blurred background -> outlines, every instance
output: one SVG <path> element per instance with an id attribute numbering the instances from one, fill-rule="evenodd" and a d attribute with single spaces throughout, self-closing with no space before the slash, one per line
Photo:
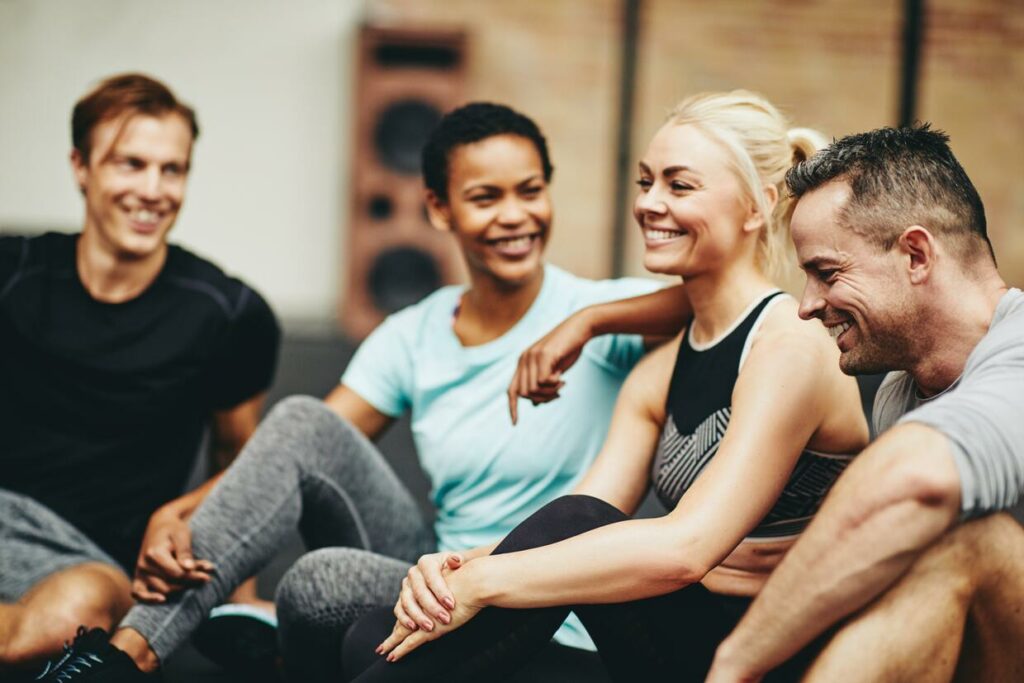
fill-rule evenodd
<path id="1" fill-rule="evenodd" d="M 1019 0 L 265 0 L 0 0 L 0 234 L 79 230 L 83 207 L 68 166 L 70 107 L 99 79 L 118 72 L 142 71 L 161 79 L 197 110 L 202 131 L 195 153 L 187 198 L 172 238 L 257 287 L 273 305 L 287 332 L 272 400 L 296 392 L 323 395 L 335 384 L 357 341 L 386 313 L 461 275 L 445 238 L 424 222 L 418 174 L 418 147 L 441 112 L 469 99 L 505 102 L 533 117 L 546 133 L 556 169 L 552 191 L 557 215 L 548 259 L 587 278 L 642 273 L 639 238 L 630 216 L 636 160 L 668 110 L 682 97 L 701 90 L 744 88 L 760 91 L 789 114 L 795 125 L 816 127 L 830 137 L 923 119 L 952 134 L 953 149 L 982 193 L 1002 273 L 1012 285 L 1024 285 L 1024 4 Z M 426 503 L 426 484 L 416 467 L 406 424 L 383 441 L 383 450 Z"/>
<path id="2" fill-rule="evenodd" d="M 96 80 L 116 72 L 140 70 L 163 80 L 197 109 L 202 129 L 185 206 L 172 238 L 252 283 L 268 298 L 290 332 L 333 331 L 346 302 L 357 334 L 374 315 L 353 308 L 400 302 L 420 283 L 459 274 L 440 262 L 433 273 L 413 256 L 383 262 L 408 283 L 367 294 L 378 252 L 405 244 L 439 258 L 418 208 L 394 196 L 390 219 L 371 218 L 389 210 L 372 193 L 391 182 L 364 179 L 386 166 L 372 137 L 389 105 L 418 98 L 441 109 L 472 98 L 506 102 L 537 119 L 549 140 L 556 169 L 553 191 L 557 219 L 549 259 L 588 278 L 641 272 L 638 238 L 628 214 L 636 159 L 668 109 L 683 96 L 700 90 L 745 87 L 763 92 L 798 123 L 834 136 L 913 119 L 929 120 L 951 133 L 954 149 L 982 194 L 1003 273 L 1015 285 L 1024 281 L 1024 1 L 1005 0 L 494 0 L 0 0 L 0 232 L 77 230 L 83 211 L 68 164 L 70 107 Z M 408 109 L 393 121 L 392 163 L 403 164 L 430 115 Z M 359 40 L 365 25 L 399 28 L 397 36 Z M 418 203 L 418 178 L 398 171 L 393 176 L 411 183 Z"/>

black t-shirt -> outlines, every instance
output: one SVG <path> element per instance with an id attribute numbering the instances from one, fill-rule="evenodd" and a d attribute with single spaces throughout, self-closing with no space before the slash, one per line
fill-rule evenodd
<path id="1" fill-rule="evenodd" d="M 171 246 L 164 268 L 149 288 L 133 300 L 117 304 L 98 302 L 87 293 L 77 274 L 75 256 L 77 236 L 52 233 L 33 238 L 0 237 L 0 487 L 33 497 L 72 523 L 128 569 L 132 568 L 148 517 L 160 505 L 181 494 L 211 413 L 239 405 L 267 388 L 272 380 L 280 336 L 279 326 L 266 302 L 253 290 L 210 263 L 178 247 Z"/>

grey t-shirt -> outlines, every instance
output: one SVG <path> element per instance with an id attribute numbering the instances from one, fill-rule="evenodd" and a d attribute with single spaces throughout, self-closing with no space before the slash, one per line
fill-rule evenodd
<path id="1" fill-rule="evenodd" d="M 964 518 L 1012 507 L 1024 492 L 1024 293 L 1015 288 L 1005 293 L 999 302 L 988 331 L 968 357 L 963 374 L 953 385 L 938 395 L 926 398 L 921 396 L 911 376 L 905 372 L 890 372 L 877 392 L 873 417 L 876 433 L 881 433 L 895 424 L 914 422 L 927 425 L 947 436 L 962 484 L 961 507 Z"/>

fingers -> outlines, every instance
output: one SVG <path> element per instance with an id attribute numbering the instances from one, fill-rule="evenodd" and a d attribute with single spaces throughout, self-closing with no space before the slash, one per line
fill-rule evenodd
<path id="1" fill-rule="evenodd" d="M 434 598 L 449 610 L 455 608 L 455 598 L 442 574 L 442 568 L 456 569 L 461 565 L 462 557 L 457 554 L 445 554 L 441 559 L 440 563 L 436 562 L 436 558 L 425 557 L 420 560 L 417 566 L 427 587 Z"/>
<path id="2" fill-rule="evenodd" d="M 425 643 L 437 638 L 439 634 L 434 634 L 422 631 L 417 631 L 410 634 L 398 643 L 390 652 L 387 656 L 387 661 L 392 662 L 396 662 Z"/>
<path id="3" fill-rule="evenodd" d="M 404 626 L 400 619 L 393 628 L 392 632 L 385 641 L 380 644 L 375 650 L 378 655 L 382 655 L 389 652 L 416 630 Z"/>
<path id="4" fill-rule="evenodd" d="M 402 583 L 402 591 L 400 597 L 400 602 L 407 615 L 413 620 L 418 627 L 428 631 L 433 630 L 434 623 L 419 605 L 413 592 L 410 580 L 407 576 Z"/>
<path id="5" fill-rule="evenodd" d="M 428 584 L 424 575 L 417 567 L 412 567 L 408 575 L 410 588 L 417 603 L 424 612 L 445 624 L 450 623 L 451 617 L 440 601 L 445 599 L 435 594 L 433 590 Z M 447 585 L 441 577 L 439 569 L 434 565 L 433 572 L 436 576 L 435 583 L 441 591 L 447 592 Z M 447 597 L 448 601 L 453 603 L 453 598 Z"/>
<path id="6" fill-rule="evenodd" d="M 195 563 L 191 547 L 191 539 L 189 527 L 185 524 L 181 524 L 170 531 L 170 540 L 173 554 L 177 561 L 184 570 L 188 571 L 194 569 Z"/>
<path id="7" fill-rule="evenodd" d="M 411 617 L 406 613 L 401 603 L 401 599 L 400 597 L 393 610 L 398 625 L 404 626 L 406 630 L 410 632 L 416 630 L 418 627 Z"/>

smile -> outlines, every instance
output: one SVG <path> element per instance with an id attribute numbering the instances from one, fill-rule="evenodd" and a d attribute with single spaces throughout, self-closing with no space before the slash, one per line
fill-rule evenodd
<path id="1" fill-rule="evenodd" d="M 487 245 L 494 248 L 498 253 L 508 256 L 521 256 L 529 253 L 533 250 L 534 244 L 540 241 L 540 233 L 531 233 L 533 234 L 519 235 L 484 240 Z"/>
<path id="2" fill-rule="evenodd" d="M 833 325 L 826 325 L 826 328 L 833 340 L 837 340 L 840 335 L 851 327 L 852 327 L 852 323 L 848 321 Z"/>
<path id="3" fill-rule="evenodd" d="M 643 234 L 646 242 L 651 243 L 671 241 L 685 236 L 688 234 L 686 231 L 656 227 L 643 227 Z"/>

